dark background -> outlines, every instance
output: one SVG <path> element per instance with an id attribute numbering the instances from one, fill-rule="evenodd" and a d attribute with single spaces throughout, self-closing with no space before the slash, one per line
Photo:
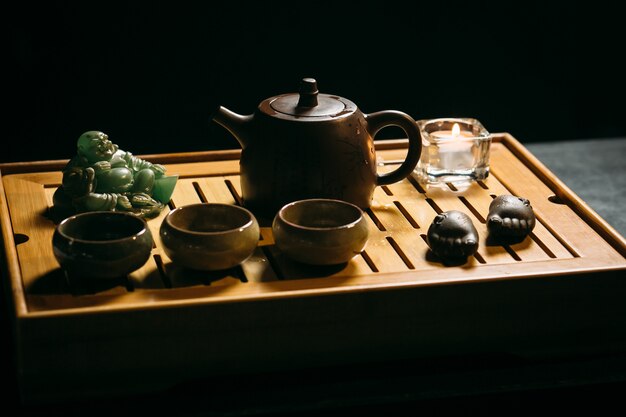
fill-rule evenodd
<path id="1" fill-rule="evenodd" d="M 238 148 L 237 142 L 207 117 L 212 103 L 220 103 L 239 113 L 251 113 L 263 98 L 296 90 L 300 77 L 317 77 L 321 91 L 350 98 L 366 113 L 387 109 L 403 110 L 417 119 L 451 116 L 477 117 L 492 132 L 508 131 L 523 143 L 626 136 L 624 46 L 624 18 L 619 12 L 596 1 L 580 6 L 559 6 L 541 2 L 413 2 L 407 6 L 386 0 L 367 6 L 300 2 L 287 6 L 268 1 L 251 6 L 231 1 L 224 4 L 176 1 L 166 6 L 134 2 L 120 7 L 96 1 L 83 4 L 22 2 L 0 10 L 3 84 L 2 135 L 0 139 L 0 162 L 68 158 L 74 154 L 76 138 L 85 130 L 103 130 L 123 149 L 137 154 Z M 528 414 L 549 400 L 549 411 L 592 410 L 609 405 L 620 406 L 626 388 L 622 382 L 617 385 L 493 394 L 409 402 L 398 406 L 370 407 L 358 414 L 412 414 L 398 409 L 405 406 L 439 415 L 519 414 Z M 5 407 L 18 404 L 10 344 L 4 344 L 1 351 L 0 375 L 11 383 L 5 394 Z M 119 409 L 104 408 L 100 414 L 132 415 L 150 399 Z M 79 404 L 73 414 L 61 406 L 45 415 L 84 415 Z M 0 325 L 6 335 L 10 325 L 4 304 Z M 15 415 L 39 415 L 39 409 L 17 411 Z M 390 138 L 398 132 L 381 132 Z M 188 400 L 201 391 L 191 391 Z"/>
<path id="2" fill-rule="evenodd" d="M 0 162 L 66 158 L 74 155 L 76 139 L 86 130 L 103 130 L 123 149 L 137 154 L 237 148 L 239 143 L 208 118 L 210 103 L 219 103 L 239 113 L 252 113 L 259 102 L 267 97 L 296 90 L 301 77 L 316 77 L 321 92 L 350 98 L 366 113 L 387 109 L 402 110 L 417 119 L 452 116 L 477 117 L 490 132 L 509 132 L 523 142 L 626 136 L 623 101 L 626 92 L 622 62 L 625 39 L 621 14 L 596 2 L 581 6 L 555 6 L 546 2 L 492 3 L 431 1 L 396 4 L 392 1 L 363 4 L 293 2 L 289 5 L 258 1 L 252 6 L 231 1 L 224 4 L 180 1 L 162 5 L 137 2 L 114 6 L 101 2 L 31 4 L 25 1 L 2 13 L 5 47 L 5 111 Z M 401 132 L 386 130 L 378 138 L 398 136 Z"/>

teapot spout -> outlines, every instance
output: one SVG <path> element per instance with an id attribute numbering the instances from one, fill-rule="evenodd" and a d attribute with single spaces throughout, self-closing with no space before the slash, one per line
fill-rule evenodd
<path id="1" fill-rule="evenodd" d="M 212 120 L 224 127 L 235 137 L 243 149 L 249 144 L 251 128 L 250 126 L 254 115 L 240 115 L 229 110 L 222 106 L 220 106 L 212 115 Z"/>

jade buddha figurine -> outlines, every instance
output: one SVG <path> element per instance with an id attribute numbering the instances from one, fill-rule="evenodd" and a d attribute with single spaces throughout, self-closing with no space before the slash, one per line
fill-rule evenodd
<path id="1" fill-rule="evenodd" d="M 55 193 L 53 199 L 54 206 L 61 209 L 80 212 L 91 211 L 124 211 L 148 218 L 157 216 L 172 195 L 178 176 L 165 176 L 166 169 L 161 165 L 151 163 L 122 150 L 110 141 L 105 133 L 98 131 L 89 131 L 82 134 L 77 141 L 77 153 L 64 168 L 62 184 Z"/>

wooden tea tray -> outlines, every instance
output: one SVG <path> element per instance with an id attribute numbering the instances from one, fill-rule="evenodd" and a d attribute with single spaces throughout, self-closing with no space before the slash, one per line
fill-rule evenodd
<path id="1" fill-rule="evenodd" d="M 255 254 L 240 267 L 223 273 L 203 273 L 184 270 L 171 263 L 160 247 L 158 228 L 169 208 L 148 223 L 156 241 L 152 256 L 146 265 L 122 281 L 88 284 L 67 281 L 52 253 L 51 239 L 55 224 L 49 213 L 53 193 L 60 182 L 64 161 L 1 164 L 0 209 L 4 255 L 4 276 L 14 317 L 18 375 L 23 402 L 42 401 L 157 390 L 197 378 L 350 363 L 368 363 L 381 360 L 497 352 L 524 355 L 553 355 L 621 350 L 626 346 L 626 241 L 508 134 L 497 134 L 491 149 L 491 177 L 464 190 L 453 187 L 424 189 L 412 178 L 376 189 L 373 205 L 367 212 L 371 234 L 364 254 L 339 267 L 307 267 L 290 262 L 274 247 L 269 219 L 259 218 L 263 234 Z M 180 175 L 170 207 L 205 201 L 239 204 L 238 150 L 143 156 L 149 161 L 166 163 L 168 173 Z M 481 237 L 479 252 L 462 265 L 446 266 L 428 251 L 424 234 L 437 211 L 462 210 L 472 217 Z M 522 242 L 505 247 L 488 242 L 485 219 L 492 198 L 505 192 L 529 198 L 539 221 L 532 234 Z M 380 170 L 392 169 L 406 154 L 406 141 L 377 141 Z"/>

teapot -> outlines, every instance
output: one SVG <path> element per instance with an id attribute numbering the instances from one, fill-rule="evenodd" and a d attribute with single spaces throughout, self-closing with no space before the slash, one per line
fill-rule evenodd
<path id="1" fill-rule="evenodd" d="M 275 96 L 262 101 L 253 115 L 240 115 L 220 106 L 211 118 L 230 132 L 241 145 L 240 176 L 243 204 L 252 211 L 271 217 L 285 204 L 298 200 L 313 198 L 326 198 L 344 200 L 366 210 L 371 204 L 375 187 L 397 182 L 408 176 L 416 167 L 421 151 L 421 139 L 415 120 L 407 114 L 399 111 L 387 110 L 366 114 L 362 113 L 352 101 L 339 96 L 319 93 L 316 80 L 312 78 L 303 78 L 300 84 L 299 92 Z M 404 130 L 409 140 L 407 156 L 400 166 L 388 173 L 377 174 L 375 149 L 373 138 L 383 127 L 397 126 Z"/>

